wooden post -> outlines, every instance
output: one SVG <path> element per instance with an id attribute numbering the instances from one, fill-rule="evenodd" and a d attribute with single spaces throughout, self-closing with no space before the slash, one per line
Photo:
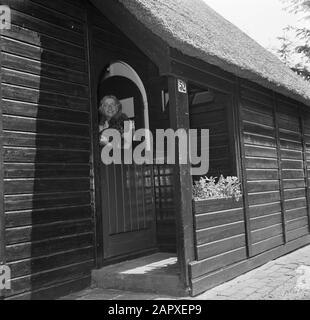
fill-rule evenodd
<path id="1" fill-rule="evenodd" d="M 306 192 L 307 208 L 308 218 L 308 222 L 309 232 L 310 230 L 310 194 L 309 175 L 308 171 L 307 154 L 307 147 L 305 138 L 305 134 L 304 121 L 303 114 L 300 106 L 299 109 L 299 115 L 301 131 L 301 135 L 303 150 L 303 162 L 304 166 L 305 184 Z"/>
<path id="2" fill-rule="evenodd" d="M 241 178 L 240 176 L 242 187 L 243 192 L 244 212 L 244 217 L 246 237 L 247 251 L 248 258 L 252 257 L 252 243 L 250 221 L 249 205 L 248 198 L 247 179 L 247 175 L 245 159 L 245 154 L 243 134 L 243 121 L 241 115 L 241 107 L 242 109 L 240 94 L 241 89 L 240 86 L 240 80 L 236 76 L 236 83 L 234 92 L 235 102 L 235 125 L 237 129 L 238 135 L 238 142 L 239 140 L 238 146 L 240 157 L 240 163 L 239 161 L 240 168 Z"/>
<path id="3" fill-rule="evenodd" d="M 188 289 L 190 285 L 190 281 L 188 269 L 189 263 L 195 260 L 194 239 L 192 203 L 192 186 L 191 165 L 188 161 L 188 164 L 184 165 L 179 164 L 179 153 L 178 146 L 176 146 L 176 164 L 174 168 L 174 196 L 176 217 L 177 245 L 178 260 L 181 273 L 181 279 Z M 179 80 L 173 77 L 169 77 L 168 81 L 169 93 L 169 102 L 170 124 L 171 128 L 175 130 L 180 129 L 184 129 L 188 131 L 190 129 L 189 112 L 189 105 L 187 89 L 187 83 L 183 80 L 184 88 L 183 86 L 184 91 L 179 90 L 178 85 Z"/>
<path id="4" fill-rule="evenodd" d="M 285 197 L 283 181 L 282 170 L 281 146 L 279 132 L 278 110 L 278 102 L 277 97 L 275 93 L 273 93 L 274 99 L 274 106 L 273 110 L 274 118 L 275 131 L 276 139 L 277 150 L 278 172 L 279 176 L 280 198 L 280 203 L 281 205 L 282 219 L 283 235 L 284 243 L 287 243 L 287 230 L 286 215 Z"/>

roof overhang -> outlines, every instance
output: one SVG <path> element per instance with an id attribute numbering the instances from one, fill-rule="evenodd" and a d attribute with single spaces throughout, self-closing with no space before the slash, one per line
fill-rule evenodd
<path id="1" fill-rule="evenodd" d="M 169 45 L 153 33 L 147 28 L 119 2 L 115 0 L 90 0 L 91 3 L 108 19 L 124 33 L 149 59 L 158 66 L 161 74 L 165 74 L 168 72 L 170 64 Z"/>

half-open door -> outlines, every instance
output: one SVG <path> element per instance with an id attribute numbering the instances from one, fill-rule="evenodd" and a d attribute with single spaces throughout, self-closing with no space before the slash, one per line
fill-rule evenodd
<path id="1" fill-rule="evenodd" d="M 101 161 L 100 165 L 103 226 L 104 259 L 109 259 L 121 256 L 127 256 L 134 255 L 147 250 L 155 248 L 156 244 L 156 221 L 154 205 L 153 186 L 153 170 L 151 165 L 138 165 L 134 163 L 130 165 L 124 163 L 107 165 Z M 128 65 L 122 64 L 127 70 L 122 69 L 121 65 L 113 69 L 113 65 L 107 68 L 107 72 L 100 83 L 98 93 L 98 101 L 100 101 L 103 97 L 113 95 L 122 103 L 122 111 L 131 122 L 135 130 L 148 128 L 148 114 L 144 96 L 139 85 L 129 73 L 132 71 Z"/>

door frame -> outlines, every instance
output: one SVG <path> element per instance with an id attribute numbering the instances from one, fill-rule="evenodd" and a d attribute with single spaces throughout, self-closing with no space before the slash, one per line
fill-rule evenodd
<path id="1" fill-rule="evenodd" d="M 87 29 L 88 63 L 89 68 L 90 106 L 91 150 L 91 170 L 90 174 L 91 182 L 92 205 L 94 232 L 94 247 L 95 267 L 98 269 L 106 265 L 115 263 L 129 257 L 129 255 L 119 256 L 114 258 L 104 259 L 104 238 L 103 215 L 102 213 L 103 203 L 101 196 L 101 178 L 99 173 L 100 171 L 100 154 L 99 137 L 98 127 L 99 119 L 97 108 L 98 99 L 97 95 L 98 86 L 103 77 L 106 68 L 114 62 L 119 62 L 133 72 L 133 78 L 127 78 L 135 83 L 141 94 L 144 108 L 144 116 L 148 118 L 146 124 L 149 124 L 149 113 L 148 96 L 145 87 L 141 78 L 136 71 L 130 64 L 130 58 L 128 62 L 120 59 L 111 59 L 109 63 L 105 65 L 100 72 L 100 75 L 97 79 L 98 71 L 95 64 L 94 47 L 94 41 L 92 31 L 91 14 L 88 18 Z M 146 254 L 158 250 L 155 247 L 153 251 L 152 249 L 129 254 L 131 259 L 137 256 L 142 256 Z M 156 216 L 154 192 L 154 184 L 153 187 L 153 196 L 154 206 L 153 204 L 154 219 L 155 235 L 156 233 Z"/>
<path id="2" fill-rule="evenodd" d="M 122 164 L 121 167 L 113 165 L 107 166 L 100 161 L 99 171 L 101 182 L 98 187 L 101 192 L 101 201 L 103 205 L 101 212 L 103 219 L 103 253 L 105 261 L 111 261 L 123 256 L 129 258 L 139 252 L 144 252 L 157 247 L 156 226 L 156 213 L 155 208 L 153 183 L 145 181 L 150 177 L 153 181 L 154 177 L 152 165 L 144 165 L 140 166 L 134 163 L 131 165 Z M 124 98 L 123 93 L 121 88 L 126 88 L 126 97 L 132 97 L 134 101 L 135 116 L 140 118 L 141 122 L 136 119 L 135 126 L 137 130 L 146 127 L 145 122 L 145 118 L 148 117 L 148 110 L 147 103 L 143 103 L 142 88 L 145 94 L 144 100 L 147 102 L 146 92 L 142 81 L 134 69 L 124 62 L 112 62 L 103 69 L 102 75 L 98 82 L 98 89 L 97 98 L 99 99 L 106 94 L 112 94 L 120 98 L 120 102 Z M 119 227 L 110 231 L 109 222 L 111 227 L 115 223 L 114 218 L 117 220 L 117 215 L 123 221 L 133 218 L 134 228 L 128 226 L 122 230 L 123 226 L 116 223 Z M 116 91 L 111 92 L 104 89 L 109 86 L 108 82 L 117 76 L 118 79 L 113 83 Z M 133 82 L 131 74 L 137 78 L 140 83 L 140 88 Z M 130 174 L 129 181 L 130 185 L 128 188 L 125 178 L 127 174 Z M 142 216 L 147 217 L 144 228 L 141 220 Z M 148 190 L 147 196 L 145 192 L 145 186 Z M 135 220 L 136 214 L 141 216 Z M 116 63 L 118 66 L 112 70 Z M 133 143 L 133 150 L 135 147 L 135 143 Z M 136 183 L 138 179 L 141 183 Z"/>
<path id="3" fill-rule="evenodd" d="M 144 120 L 145 128 L 150 129 L 149 112 L 149 106 L 147 93 L 144 85 L 142 80 L 139 75 L 133 67 L 129 64 L 124 61 L 120 60 L 111 61 L 111 62 L 107 69 L 110 75 L 104 78 L 103 77 L 103 81 L 109 79 L 110 77 L 117 76 L 123 77 L 131 81 L 136 85 L 139 90 L 142 97 Z M 147 142 L 148 150 L 150 147 L 150 140 L 148 137 Z"/>
<path id="4" fill-rule="evenodd" d="M 188 102 L 178 94 L 175 81 L 180 77 L 188 80 L 193 77 L 188 74 L 185 75 L 176 71 L 172 75 L 171 68 L 174 53 L 171 47 L 163 40 L 156 36 L 125 10 L 119 3 L 112 0 L 106 0 L 104 3 L 99 0 L 90 0 L 94 7 L 89 2 L 88 9 L 87 20 L 89 55 L 92 49 L 92 19 L 92 13 L 94 9 L 98 10 L 105 16 L 130 40 L 158 67 L 160 75 L 165 76 L 169 79 L 169 94 L 173 97 L 170 118 L 171 123 L 177 127 L 182 121 L 187 120 L 183 111 L 188 109 Z M 180 173 L 181 168 L 178 164 L 175 176 L 175 189 L 176 195 L 175 199 L 178 204 L 178 209 L 175 217 L 177 224 L 176 236 L 177 240 L 177 255 L 181 273 L 180 277 L 186 287 L 190 288 L 189 277 L 189 263 L 195 259 L 194 245 L 193 226 L 191 223 L 193 221 L 192 212 L 182 201 L 186 195 L 192 197 L 187 187 L 192 188 L 192 184 L 189 184 L 189 167 L 186 171 L 186 180 Z M 104 266 L 104 261 L 102 255 L 100 228 L 100 215 L 97 210 L 101 207 L 100 194 L 93 200 L 94 209 L 96 216 L 94 219 L 96 224 L 96 233 L 95 237 L 96 249 L 95 251 L 97 267 Z M 92 118 L 96 120 L 91 123 L 96 123 L 97 114 L 94 114 L 94 94 L 92 90 L 91 94 Z M 90 89 L 91 91 L 94 71 L 94 64 L 90 63 L 91 72 L 90 79 Z M 98 130 L 93 130 L 92 135 L 94 136 L 93 141 L 98 141 L 99 135 L 96 136 Z M 96 160 L 98 154 L 93 153 L 94 158 L 94 165 L 96 168 Z M 98 144 L 93 145 L 93 152 L 98 148 Z M 98 188 L 94 187 L 95 194 L 98 194 Z M 182 112 L 177 108 L 181 105 Z M 128 28 L 129 22 L 131 27 Z"/>

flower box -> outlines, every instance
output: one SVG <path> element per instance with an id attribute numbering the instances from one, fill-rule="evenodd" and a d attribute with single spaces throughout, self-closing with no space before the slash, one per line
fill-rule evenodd
<path id="1" fill-rule="evenodd" d="M 226 198 L 218 199 L 197 200 L 193 200 L 193 210 L 194 214 L 201 214 L 230 210 L 244 207 L 243 206 L 243 201 L 242 197 L 241 197 L 238 202 L 235 198 L 231 198 L 225 199 Z"/>

